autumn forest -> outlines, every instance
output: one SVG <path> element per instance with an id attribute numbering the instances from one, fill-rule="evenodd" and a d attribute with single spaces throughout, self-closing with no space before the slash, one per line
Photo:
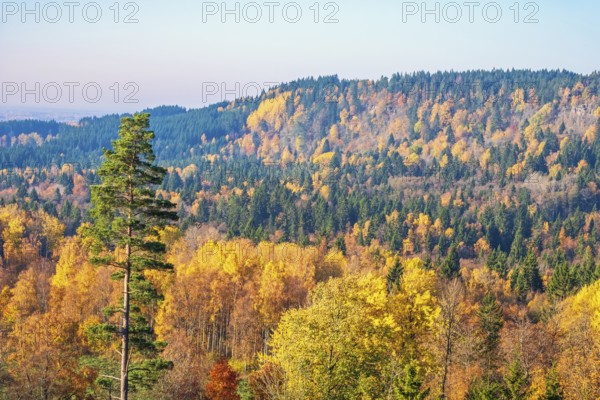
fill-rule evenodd
<path id="1" fill-rule="evenodd" d="M 0 122 L 0 399 L 104 399 L 253 400 L 423 400 L 427 399 L 478 400 L 597 400 L 600 392 L 600 75 L 554 70 L 494 70 L 480 71 L 398 74 L 376 80 L 344 80 L 334 76 L 303 79 L 274 87 L 255 97 L 244 97 L 194 110 L 168 105 L 131 114 L 84 118 L 75 124 L 30 120 Z"/>

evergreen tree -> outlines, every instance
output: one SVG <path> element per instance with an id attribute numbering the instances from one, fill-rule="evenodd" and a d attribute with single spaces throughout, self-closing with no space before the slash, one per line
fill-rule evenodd
<path id="1" fill-rule="evenodd" d="M 596 266 L 593 254 L 591 248 L 588 246 L 585 251 L 583 262 L 581 266 L 577 270 L 577 286 L 582 287 L 588 285 L 592 283 L 596 280 L 595 272 Z"/>
<path id="2" fill-rule="evenodd" d="M 508 400 L 519 400 L 527 398 L 529 391 L 529 377 L 520 360 L 520 354 L 515 354 L 513 360 L 508 367 L 508 371 L 504 378 Z"/>
<path id="3" fill-rule="evenodd" d="M 62 196 L 60 190 L 61 189 L 56 188 L 53 198 L 53 202 L 57 203 L 55 204 L 60 204 L 62 200 Z"/>
<path id="4" fill-rule="evenodd" d="M 496 249 L 489 255 L 485 265 L 490 269 L 499 273 L 503 277 L 505 277 L 507 273 L 507 257 L 505 253 L 499 248 Z"/>
<path id="5" fill-rule="evenodd" d="M 489 292 L 483 297 L 480 308 L 478 312 L 478 316 L 480 321 L 480 329 L 483 336 L 482 352 L 487 362 L 488 371 L 492 369 L 493 364 L 496 358 L 498 346 L 500 342 L 500 331 L 504 325 L 503 318 L 502 309 L 500 305 L 497 301 L 493 293 Z"/>
<path id="6" fill-rule="evenodd" d="M 509 260 L 510 264 L 516 263 L 522 260 L 525 255 L 526 251 L 524 240 L 520 227 L 516 232 L 514 238 L 512 242 L 511 248 L 509 256 Z"/>
<path id="7" fill-rule="evenodd" d="M 466 395 L 464 400 L 499 400 L 505 398 L 505 391 L 501 384 L 497 381 L 486 378 L 479 378 L 472 382 Z"/>
<path id="8" fill-rule="evenodd" d="M 511 287 L 515 293 L 519 301 L 524 301 L 527 293 L 529 289 L 529 286 L 525 274 L 521 265 L 513 270 L 513 273 L 511 277 Z"/>
<path id="9" fill-rule="evenodd" d="M 575 288 L 575 281 L 571 269 L 565 260 L 557 264 L 548 285 L 548 292 L 554 299 L 561 300 L 565 298 L 572 293 Z"/>
<path id="10" fill-rule="evenodd" d="M 94 222 L 87 232 L 93 241 L 93 262 L 114 267 L 119 271 L 113 276 L 123 280 L 123 302 L 121 323 L 119 327 L 107 325 L 99 327 L 121 336 L 120 395 L 122 400 L 127 400 L 130 380 L 143 387 L 157 378 L 157 371 L 168 367 L 169 363 L 155 357 L 159 350 L 159 345 L 153 341 L 152 329 L 141 311 L 141 307 L 157 297 L 156 292 L 144 278 L 143 271 L 150 269 L 168 270 L 173 266 L 163 261 L 165 246 L 160 240 L 159 228 L 176 219 L 172 203 L 156 198 L 154 188 L 162 182 L 166 173 L 166 169 L 153 165 L 155 158 L 151 143 L 155 134 L 149 130 L 149 114 L 136 114 L 122 119 L 118 139 L 113 142 L 113 150 L 104 150 L 105 159 L 98 171 L 100 184 L 92 186 L 92 205 L 91 215 Z"/>
<path id="11" fill-rule="evenodd" d="M 459 276 L 460 272 L 460 260 L 456 246 L 452 245 L 449 250 L 448 254 L 442 263 L 440 271 L 443 276 L 448 279 L 451 279 Z"/>
<path id="12" fill-rule="evenodd" d="M 520 266 L 514 269 L 511 280 L 511 286 L 521 301 L 525 300 L 526 295 L 528 291 L 541 292 L 543 289 L 543 284 L 535 254 L 530 250 Z"/>
<path id="13" fill-rule="evenodd" d="M 403 267 L 399 259 L 397 259 L 387 275 L 387 283 L 388 293 L 392 293 L 400 289 L 401 278 L 403 273 Z"/>
<path id="14" fill-rule="evenodd" d="M 31 202 L 35 203 L 39 202 L 39 196 L 36 190 L 34 189 L 32 189 L 29 195 Z"/>
<path id="15" fill-rule="evenodd" d="M 506 255 L 499 247 L 491 252 L 486 261 L 485 265 L 490 269 L 499 273 L 502 277 L 506 276 L 507 270 L 507 259 Z"/>
<path id="16" fill-rule="evenodd" d="M 539 292 L 543 291 L 543 282 L 540 273 L 536 255 L 530 250 L 529 250 L 525 259 L 523 262 L 523 272 L 525 276 L 529 289 L 535 292 Z"/>

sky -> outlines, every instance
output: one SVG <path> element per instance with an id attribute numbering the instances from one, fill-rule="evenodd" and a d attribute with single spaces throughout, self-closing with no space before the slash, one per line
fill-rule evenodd
<path id="1" fill-rule="evenodd" d="M 509 68 L 565 69 L 581 73 L 596 71 L 600 65 L 600 32 L 597 27 L 600 4 L 597 0 L 487 1 L 356 1 L 352 0 L 324 1 L 216 1 L 158 0 L 77 2 L 55 1 L 0 2 L 0 109 L 78 110 L 96 114 L 111 112 L 130 112 L 164 104 L 196 107 L 255 93 L 274 84 L 311 76 L 334 75 L 349 79 L 376 79 L 399 72 Z"/>

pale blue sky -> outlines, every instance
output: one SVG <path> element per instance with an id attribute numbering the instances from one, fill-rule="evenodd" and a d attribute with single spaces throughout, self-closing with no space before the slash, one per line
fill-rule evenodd
<path id="1" fill-rule="evenodd" d="M 474 10 L 474 23 L 469 22 L 469 9 L 462 0 L 456 1 L 463 13 L 461 20 L 454 24 L 443 20 L 444 6 L 449 18 L 455 18 L 456 10 L 446 1 L 439 1 L 441 23 L 436 23 L 432 14 L 423 24 L 420 10 L 414 15 L 403 15 L 403 8 L 408 11 L 415 8 L 400 1 L 376 1 L 372 3 L 349 0 L 337 1 L 337 23 L 323 24 L 324 17 L 336 9 L 325 1 L 319 2 L 320 22 L 315 24 L 314 1 L 297 1 L 303 16 L 297 24 L 285 21 L 282 10 L 288 2 L 279 0 L 280 6 L 274 9 L 274 23 L 269 23 L 269 9 L 262 0 L 256 1 L 264 15 L 256 24 L 243 20 L 244 5 L 249 18 L 255 17 L 255 10 L 240 0 L 240 23 L 236 23 L 232 14 L 223 24 L 220 13 L 203 17 L 203 9 L 210 6 L 201 1 L 137 1 L 136 24 L 114 23 L 113 1 L 99 0 L 102 16 L 97 24 L 83 20 L 83 0 L 73 13 L 74 23 L 69 23 L 68 9 L 60 0 L 62 18 L 54 24 L 45 21 L 56 17 L 53 7 L 42 9 L 48 2 L 40 1 L 40 24 L 34 21 L 35 15 L 23 15 L 19 0 L 17 10 L 3 2 L 3 13 L 0 17 L 0 74 L 4 92 L 0 94 L 0 107 L 61 108 L 125 112 L 162 104 L 177 104 L 189 107 L 196 107 L 236 95 L 271 82 L 286 82 L 302 77 L 336 74 L 343 78 L 377 78 L 399 72 L 504 68 L 561 68 L 583 73 L 598 70 L 600 65 L 600 31 L 597 26 L 600 4 L 592 0 L 559 1 L 545 0 L 530 4 L 526 1 L 519 2 L 519 22 L 515 24 L 514 1 L 497 0 L 503 15 L 498 23 L 490 23 L 484 19 L 483 6 L 488 5 L 487 19 L 495 17 L 495 8 L 484 0 Z M 74 88 L 73 104 L 69 102 L 68 89 L 63 82 L 97 82 L 103 93 L 97 104 L 83 98 L 82 86 Z M 40 102 L 36 103 L 34 94 L 27 95 L 24 102 L 20 94 L 6 93 L 15 90 L 13 83 L 24 83 L 36 92 L 35 83 L 40 82 Z M 134 92 L 135 86 L 119 89 L 120 97 L 115 103 L 115 83 L 135 82 L 140 91 L 132 97 L 140 103 L 124 103 L 123 96 Z M 62 88 L 61 101 L 50 103 L 56 94 L 51 85 L 44 94 L 42 87 L 56 81 Z M 121 1 L 119 21 L 136 9 Z M 525 16 L 535 11 L 536 23 L 524 23 Z M 86 16 L 93 19 L 95 9 L 90 5 Z M 295 17 L 294 8 L 289 5 L 287 18 Z M 228 8 L 234 8 L 235 1 L 226 1 Z M 427 1 L 428 8 L 434 8 L 435 1 Z M 231 93 L 222 93 L 222 83 Z M 420 9 L 422 1 L 414 2 Z M 222 1 L 214 3 L 220 9 Z"/>

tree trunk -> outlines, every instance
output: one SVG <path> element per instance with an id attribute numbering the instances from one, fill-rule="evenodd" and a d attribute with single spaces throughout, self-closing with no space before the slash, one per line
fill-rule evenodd
<path id="1" fill-rule="evenodd" d="M 446 342 L 445 355 L 443 375 L 442 381 L 441 394 L 441 398 L 444 399 L 446 398 L 446 387 L 450 358 L 452 350 L 452 337 L 453 321 L 454 317 L 452 316 L 450 319 L 447 329 L 448 329 L 446 336 Z"/>
<path id="2" fill-rule="evenodd" d="M 130 263 L 131 251 L 130 243 L 126 245 L 126 266 L 124 279 L 123 308 L 122 333 L 121 365 L 120 388 L 120 400 L 128 400 L 128 370 L 129 348 L 129 315 L 130 309 L 129 286 L 131 267 Z M 129 236 L 131 239 L 132 233 L 131 226 L 129 229 Z"/>
<path id="3" fill-rule="evenodd" d="M 444 341 L 444 360 L 443 373 L 441 385 L 441 399 L 446 399 L 447 383 L 450 365 L 453 349 L 453 330 L 457 321 L 457 313 L 462 297 L 462 287 L 458 279 L 454 279 L 453 281 L 449 282 L 442 292 L 441 299 L 442 317 L 444 321 Z"/>

